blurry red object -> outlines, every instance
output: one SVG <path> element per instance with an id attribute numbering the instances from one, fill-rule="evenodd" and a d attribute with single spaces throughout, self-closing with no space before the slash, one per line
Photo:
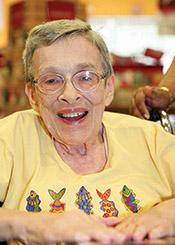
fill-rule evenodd
<path id="1" fill-rule="evenodd" d="M 156 50 L 148 48 L 147 48 L 144 53 L 144 55 L 155 59 L 160 60 L 161 56 L 162 58 L 163 52 Z"/>
<path id="2" fill-rule="evenodd" d="M 160 10 L 164 13 L 168 13 L 173 12 L 175 11 L 175 0 L 159 0 L 159 2 L 158 2 Z"/>

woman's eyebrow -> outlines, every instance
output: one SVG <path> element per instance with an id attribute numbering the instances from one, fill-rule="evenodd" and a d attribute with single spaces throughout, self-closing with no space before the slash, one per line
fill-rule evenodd
<path id="1" fill-rule="evenodd" d="M 63 71 L 65 72 L 66 70 L 70 71 L 69 67 L 67 68 L 64 67 L 64 68 L 57 66 L 52 66 L 44 68 L 40 71 L 39 70 L 40 76 L 43 75 L 48 72 L 53 72 L 58 73 Z M 72 68 L 72 70 L 77 71 L 77 70 L 90 69 L 97 69 L 97 67 L 94 67 L 96 66 L 90 63 L 80 63 L 76 65 Z"/>
<path id="2" fill-rule="evenodd" d="M 92 69 L 96 68 L 96 66 L 90 63 L 81 63 L 77 65 L 76 68 L 77 69 L 89 69 L 90 67 L 90 69 L 94 68 Z"/>

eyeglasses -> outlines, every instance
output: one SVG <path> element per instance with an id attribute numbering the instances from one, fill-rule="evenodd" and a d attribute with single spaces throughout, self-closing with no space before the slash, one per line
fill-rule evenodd
<path id="1" fill-rule="evenodd" d="M 75 88 L 80 91 L 84 92 L 88 92 L 93 90 L 96 89 L 102 79 L 104 79 L 106 75 L 99 75 L 99 74 L 92 71 L 81 71 L 79 72 L 78 72 L 72 76 L 71 81 L 74 87 Z M 37 87 L 39 90 L 41 92 L 45 94 L 53 94 L 57 92 L 61 92 L 61 90 L 65 87 L 66 81 L 64 77 L 62 75 L 55 73 L 53 73 L 51 72 L 41 76 L 38 80 L 34 80 L 33 82 Z"/>

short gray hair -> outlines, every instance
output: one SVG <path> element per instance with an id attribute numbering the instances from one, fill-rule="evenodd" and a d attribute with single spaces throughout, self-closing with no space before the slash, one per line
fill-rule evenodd
<path id="1" fill-rule="evenodd" d="M 64 38 L 68 36 L 83 36 L 97 47 L 101 56 L 101 60 L 103 72 L 106 77 L 108 77 L 112 74 L 112 70 L 111 57 L 109 53 L 108 49 L 103 39 L 98 32 L 94 31 L 89 24 L 83 21 L 79 20 L 73 20 L 63 19 L 61 20 L 51 21 L 36 26 L 30 31 L 28 36 L 23 54 L 23 59 L 25 72 L 25 76 L 26 82 L 33 83 L 34 77 L 33 78 L 32 60 L 33 54 L 36 49 L 42 46 L 48 46 L 60 38 Z"/>

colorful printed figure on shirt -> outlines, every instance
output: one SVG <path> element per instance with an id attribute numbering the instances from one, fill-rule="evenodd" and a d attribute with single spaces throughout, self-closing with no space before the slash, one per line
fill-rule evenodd
<path id="1" fill-rule="evenodd" d="M 116 216 L 114 217 L 118 216 L 118 211 L 115 206 L 115 203 L 113 201 L 109 201 L 108 198 L 109 198 L 111 193 L 111 189 L 106 190 L 104 193 L 102 193 L 98 190 L 96 188 L 96 191 L 98 195 L 98 196 L 103 200 L 99 202 L 101 206 L 100 209 L 104 212 L 103 217 L 109 217 Z"/>
<path id="2" fill-rule="evenodd" d="M 120 192 L 122 196 L 122 199 L 121 199 L 124 204 L 125 204 L 126 208 L 134 213 L 137 213 L 140 209 L 142 207 L 138 206 L 139 200 L 138 200 L 134 197 L 136 197 L 136 194 L 132 191 L 134 190 L 130 189 L 125 185 L 124 185 L 121 192 Z"/>
<path id="3" fill-rule="evenodd" d="M 66 188 L 61 189 L 57 194 L 55 191 L 54 191 L 50 189 L 48 191 L 50 195 L 53 199 L 54 201 L 50 204 L 51 210 L 50 208 L 49 212 L 57 213 L 61 213 L 64 212 L 65 208 L 65 203 L 62 203 L 60 200 L 63 196 L 66 190 Z"/>
<path id="4" fill-rule="evenodd" d="M 39 198 L 39 196 L 35 191 L 31 190 L 30 193 L 30 194 L 27 198 L 26 200 L 27 202 L 26 210 L 30 212 L 40 212 L 41 210 L 41 208 L 39 206 L 41 202 Z"/>
<path id="5" fill-rule="evenodd" d="M 92 197 L 91 197 L 89 192 L 88 192 L 84 186 L 82 186 L 79 190 L 79 192 L 75 195 L 77 196 L 76 203 L 76 204 L 80 210 L 83 210 L 86 214 L 91 215 L 89 214 L 93 214 L 92 208 L 93 206 L 91 203 Z"/>

